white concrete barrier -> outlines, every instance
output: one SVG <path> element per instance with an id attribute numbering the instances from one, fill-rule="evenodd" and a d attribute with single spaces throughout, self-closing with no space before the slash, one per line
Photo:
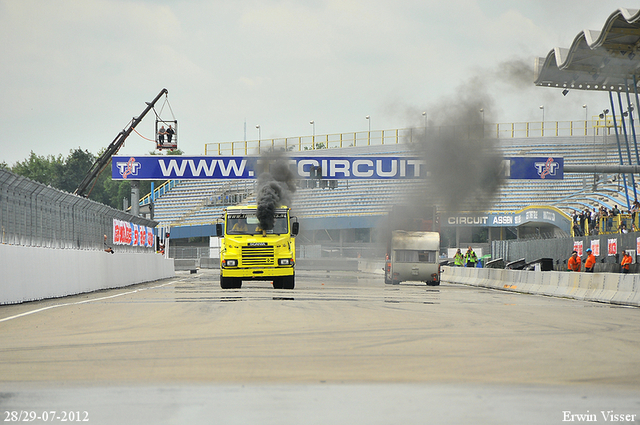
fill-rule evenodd
<path id="1" fill-rule="evenodd" d="M 584 300 L 635 306 L 640 307 L 640 274 L 596 273 L 545 271 L 529 271 L 475 268 L 443 267 L 441 282 L 469 285 L 527 293 Z"/>
<path id="2" fill-rule="evenodd" d="M 636 279 L 633 283 L 633 289 L 630 295 L 625 304 L 629 305 L 633 305 L 640 306 L 640 280 Z"/>
<path id="3" fill-rule="evenodd" d="M 385 263 L 384 261 L 364 259 L 358 259 L 358 271 L 368 273 L 384 275 L 384 271 Z"/>
<path id="4" fill-rule="evenodd" d="M 154 253 L 118 253 L 112 254 L 100 251 L 43 248 L 8 245 L 0 245 L 0 304 L 9 304 L 60 297 L 99 290 L 126 286 L 175 276 L 173 260 Z"/>
<path id="5" fill-rule="evenodd" d="M 570 297 L 568 298 L 584 299 L 584 295 L 586 294 L 588 287 L 586 283 L 585 279 L 582 279 L 583 273 L 575 272 L 564 272 L 564 276 L 569 276 L 569 281 L 567 286 L 563 286 L 564 280 L 561 275 L 558 287 L 552 295 Z"/>
<path id="6" fill-rule="evenodd" d="M 530 274 L 521 273 L 516 270 L 512 270 L 513 274 L 518 276 L 521 283 L 515 288 L 512 288 L 517 291 L 519 287 L 521 291 L 528 293 L 536 293 L 539 291 L 542 284 L 543 274 L 541 273 L 528 273 Z"/>
<path id="7" fill-rule="evenodd" d="M 608 275 L 604 273 L 593 273 L 591 280 L 590 287 L 590 291 L 586 294 L 585 299 L 590 301 L 607 300 L 610 302 L 613 296 L 617 290 L 617 284 L 615 284 L 612 292 L 609 284 L 608 286 L 605 277 Z"/>

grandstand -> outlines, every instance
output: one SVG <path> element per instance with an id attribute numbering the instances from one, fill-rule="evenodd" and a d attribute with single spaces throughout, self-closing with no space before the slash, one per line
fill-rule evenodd
<path id="1" fill-rule="evenodd" d="M 591 175 L 572 173 L 565 173 L 564 179 L 544 181 L 508 180 L 502 186 L 493 209 L 503 211 L 518 209 L 531 205 L 547 205 L 556 207 L 570 214 L 573 210 L 581 210 L 603 206 L 610 209 L 615 205 L 626 207 L 627 203 L 625 190 L 622 179 L 619 175 Z M 500 139 L 499 148 L 504 156 L 550 156 L 563 157 L 566 164 L 614 165 L 620 163 L 615 136 L 584 137 L 558 137 L 553 136 L 527 139 Z M 634 189 L 629 187 L 630 194 Z"/>
<path id="2" fill-rule="evenodd" d="M 423 182 L 408 180 L 340 180 L 331 182 L 314 181 L 311 188 L 305 181 L 301 181 L 291 206 L 302 225 L 301 243 L 316 244 L 320 240 L 338 242 L 342 245 L 357 241 L 376 242 L 375 229 L 380 220 L 386 217 L 393 206 L 404 201 L 419 190 Z M 632 203 L 635 197 L 632 186 L 626 192 L 620 175 L 595 175 L 565 173 L 564 179 L 543 181 L 506 180 L 500 188 L 490 211 L 513 212 L 531 206 L 545 206 L 557 208 L 568 214 L 576 210 L 618 206 L 627 209 L 627 193 Z M 190 180 L 172 182 L 173 187 L 160 196 L 155 195 L 155 218 L 163 227 L 172 227 L 172 235 L 180 235 L 179 229 L 189 228 L 188 236 L 211 236 L 211 226 L 221 215 L 223 208 L 230 205 L 255 202 L 254 180 Z M 501 156 L 538 156 L 563 157 L 566 164 L 620 164 L 620 158 L 616 136 L 610 134 L 610 127 L 597 127 L 597 121 L 593 121 L 594 126 L 578 135 L 564 135 L 497 138 L 493 139 Z M 315 155 L 351 156 L 379 154 L 384 155 L 411 155 L 411 144 L 399 137 L 395 143 L 314 150 Z M 291 152 L 291 155 L 300 155 L 304 152 Z M 272 141 L 274 147 L 279 145 Z"/>

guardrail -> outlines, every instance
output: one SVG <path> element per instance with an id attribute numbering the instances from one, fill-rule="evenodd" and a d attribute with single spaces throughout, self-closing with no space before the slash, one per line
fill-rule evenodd
<path id="1" fill-rule="evenodd" d="M 591 225 L 591 224 L 587 219 L 582 229 L 579 222 L 573 224 L 571 236 L 600 235 L 604 235 L 619 234 L 638 231 L 640 228 L 640 215 L 624 214 L 619 214 L 615 216 L 611 216 L 599 217 L 594 230 Z"/>
<path id="2" fill-rule="evenodd" d="M 176 180 L 168 180 L 157 188 L 154 189 L 153 192 L 146 195 L 140 199 L 139 205 L 141 206 L 146 205 L 150 203 L 152 199 L 155 199 L 154 200 L 166 193 L 176 185 L 178 181 Z M 152 193 L 154 198 L 151 197 Z"/>
<path id="3" fill-rule="evenodd" d="M 366 131 L 282 138 L 276 138 L 242 141 L 215 142 L 205 144 L 205 155 L 242 155 L 259 154 L 277 147 L 289 151 L 311 151 L 325 149 L 412 143 L 420 140 L 424 137 L 425 131 L 436 136 L 453 132 L 465 134 L 479 133 L 488 138 L 521 138 L 567 136 L 602 136 L 611 134 L 611 130 L 614 126 L 614 120 L 608 117 L 604 120 L 594 116 L 591 120 L 569 121 L 555 121 L 521 122 L 471 125 L 465 126 L 440 126 Z M 617 119 L 616 124 L 621 127 L 621 120 Z"/>

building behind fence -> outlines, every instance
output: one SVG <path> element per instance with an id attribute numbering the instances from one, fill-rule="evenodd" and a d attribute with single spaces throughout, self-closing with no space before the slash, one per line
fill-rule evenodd
<path id="1" fill-rule="evenodd" d="M 107 243 L 112 247 L 114 219 L 132 223 L 140 226 L 155 227 L 157 222 L 140 217 L 137 217 L 91 200 L 56 189 L 15 174 L 5 169 L 0 169 L 0 240 L 1 244 L 80 250 L 104 250 L 104 235 L 107 235 Z M 115 248 L 119 252 L 149 252 L 150 248 L 119 245 Z"/>

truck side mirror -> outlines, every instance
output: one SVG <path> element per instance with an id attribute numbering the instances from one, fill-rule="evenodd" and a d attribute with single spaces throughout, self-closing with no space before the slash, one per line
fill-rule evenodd
<path id="1" fill-rule="evenodd" d="M 222 223 L 216 223 L 216 235 L 219 237 L 223 236 L 223 227 Z"/>
<path id="2" fill-rule="evenodd" d="M 291 233 L 294 237 L 295 236 L 299 233 L 299 223 L 297 222 L 293 222 L 291 225 Z"/>

